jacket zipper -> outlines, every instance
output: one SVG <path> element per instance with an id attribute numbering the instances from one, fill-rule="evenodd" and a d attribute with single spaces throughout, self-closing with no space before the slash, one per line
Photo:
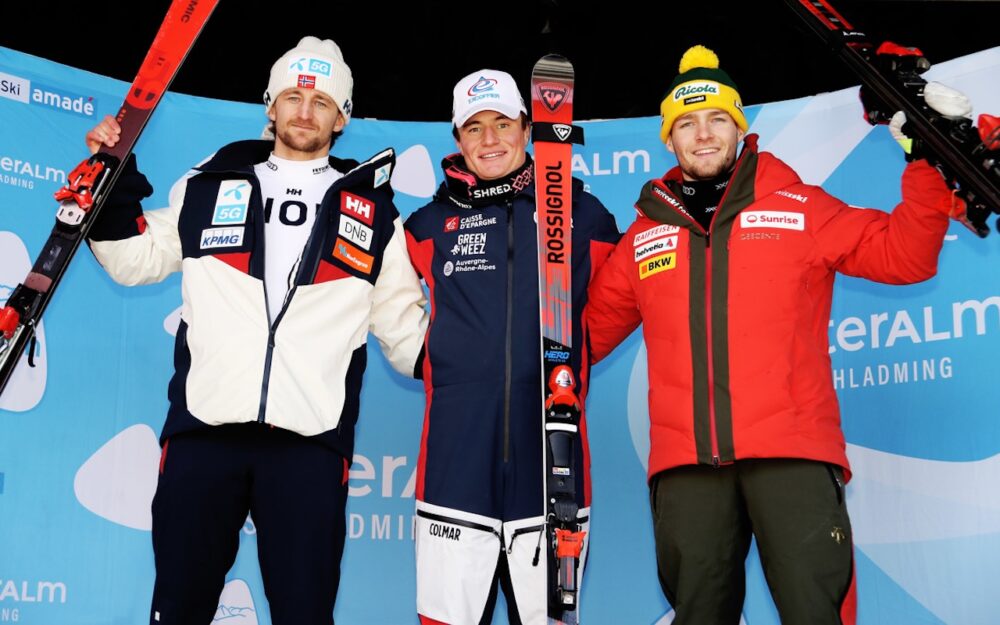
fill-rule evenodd
<path id="1" fill-rule="evenodd" d="M 507 273 L 506 296 L 506 325 L 504 399 L 504 442 L 503 459 L 505 463 L 509 461 L 510 441 L 510 406 L 512 367 L 512 328 L 513 306 L 514 240 L 513 205 L 512 200 L 506 200 L 507 231 Z"/>
<path id="2" fill-rule="evenodd" d="M 718 468 L 722 465 L 718 437 L 715 398 L 714 354 L 712 320 L 712 281 L 713 273 L 712 266 L 711 237 L 715 219 L 722 210 L 732 185 L 728 184 L 723 193 L 715 213 L 712 217 L 707 231 L 703 229 L 706 238 L 705 255 L 705 305 L 707 342 L 708 394 L 710 434 L 712 453 L 712 466 Z M 744 158 L 742 153 L 737 161 L 729 178 L 730 182 L 735 178 Z"/>
<path id="3" fill-rule="evenodd" d="M 323 209 L 326 198 L 332 189 L 340 184 L 346 178 L 346 174 L 335 181 L 326 191 L 319 207 L 310 233 L 297 259 L 289 273 L 287 285 L 288 289 L 277 317 L 272 322 L 267 294 L 266 284 L 262 283 L 265 299 L 265 311 L 268 318 L 269 328 L 257 421 L 264 424 L 271 369 L 275 344 L 275 336 L 277 328 L 289 305 L 296 288 L 295 279 L 301 267 L 302 261 L 306 250 L 311 248 L 318 231 L 321 227 L 321 219 L 325 217 L 326 213 Z M 260 240 L 259 253 L 264 255 L 266 242 L 264 235 L 264 228 L 262 225 Z M 259 195 L 259 183 L 256 187 Z M 315 275 L 315 266 L 311 272 Z M 254 182 L 257 182 L 254 175 Z"/>
<path id="4" fill-rule="evenodd" d="M 717 468 L 721 465 L 718 439 L 716 417 L 714 383 L 713 341 L 712 322 L 712 269 L 711 236 L 710 232 L 705 233 L 705 301 L 707 353 L 707 374 L 709 421 L 712 452 L 712 466 Z"/>
<path id="5" fill-rule="evenodd" d="M 712 273 L 711 250 L 711 227 L 714 223 L 715 214 L 707 230 L 688 213 L 671 206 L 673 210 L 691 222 L 694 230 L 705 237 L 705 282 L 704 297 L 706 320 L 706 356 L 709 422 L 712 459 L 712 466 L 718 468 L 721 464 L 717 431 L 714 385 L 714 369 L 712 336 Z M 661 185 L 675 196 L 666 185 Z M 722 201 L 720 200 L 719 206 L 721 210 Z"/>

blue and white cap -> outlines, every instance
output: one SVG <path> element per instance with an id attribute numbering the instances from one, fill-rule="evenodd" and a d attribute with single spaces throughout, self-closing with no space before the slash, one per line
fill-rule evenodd
<path id="1" fill-rule="evenodd" d="M 352 99 L 353 80 L 351 71 L 344 61 L 340 48 L 332 40 L 306 36 L 299 41 L 296 47 L 287 52 L 275 62 L 271 69 L 268 85 L 263 97 L 266 109 L 268 112 L 278 95 L 286 89 L 295 88 L 316 89 L 331 97 L 339 108 L 345 119 L 345 123 L 350 121 L 353 106 Z"/>
<path id="2" fill-rule="evenodd" d="M 453 124 L 459 129 L 470 117 L 484 110 L 496 111 L 511 119 L 517 119 L 523 113 L 527 113 L 524 101 L 512 76 L 504 71 L 484 69 L 469 74 L 456 84 L 453 94 Z"/>

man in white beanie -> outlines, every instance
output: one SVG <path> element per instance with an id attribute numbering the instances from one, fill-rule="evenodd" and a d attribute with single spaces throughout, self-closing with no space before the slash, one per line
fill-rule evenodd
<path id="1" fill-rule="evenodd" d="M 406 254 L 403 231 L 388 182 L 395 158 L 391 148 L 362 163 L 330 156 L 330 147 L 351 118 L 352 75 L 335 42 L 307 36 L 273 65 L 264 98 L 270 140 L 238 142 L 225 146 L 175 184 L 167 208 L 143 212 L 139 202 L 153 191 L 132 158 L 89 236 L 93 253 L 114 279 L 126 285 L 153 283 L 181 270 L 183 303 L 174 356 L 176 371 L 168 390 L 170 407 L 161 436 L 162 453 L 158 484 L 152 507 L 152 535 L 157 573 L 150 616 L 151 625 L 211 623 L 248 514 L 252 513 L 264 586 L 274 625 L 332 625 L 344 543 L 347 481 L 370 327 L 394 368 L 412 377 L 427 321 L 423 291 Z M 113 118 L 107 117 L 85 137 L 91 151 L 117 143 L 120 130 Z"/>
<path id="2" fill-rule="evenodd" d="M 405 223 L 412 262 L 429 286 L 435 314 L 427 333 L 427 349 L 422 371 L 427 403 L 416 490 L 417 608 L 422 625 L 487 625 L 492 622 L 498 587 L 503 589 L 511 625 L 543 625 L 547 624 L 549 559 L 539 549 L 544 546 L 543 460 L 541 340 L 539 326 L 539 281 L 534 164 L 526 149 L 530 131 L 525 106 L 514 79 L 505 72 L 483 69 L 458 81 L 453 92 L 453 132 L 459 152 L 443 159 L 444 180 L 432 202 L 417 210 Z M 619 237 L 614 219 L 597 198 L 583 191 L 582 181 L 572 180 L 573 346 L 584 346 L 581 319 L 588 283 Z M 588 448 L 584 433 L 576 438 L 574 452 L 579 523 L 589 530 L 590 497 Z M 587 355 L 575 349 L 570 363 L 581 381 L 580 400 L 586 399 Z M 587 432 L 583 415 L 579 432 Z"/>

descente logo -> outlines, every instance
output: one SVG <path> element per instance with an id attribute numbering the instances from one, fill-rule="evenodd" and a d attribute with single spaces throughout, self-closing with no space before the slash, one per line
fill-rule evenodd
<path id="1" fill-rule="evenodd" d="M 698 95 L 719 95 L 718 85 L 710 82 L 700 82 L 681 85 L 674 93 L 673 100 L 676 101 L 689 96 Z"/>
<path id="2" fill-rule="evenodd" d="M 740 225 L 744 228 L 775 228 L 804 231 L 805 226 L 805 215 L 801 213 L 773 211 L 746 211 L 741 214 L 741 220 Z"/>

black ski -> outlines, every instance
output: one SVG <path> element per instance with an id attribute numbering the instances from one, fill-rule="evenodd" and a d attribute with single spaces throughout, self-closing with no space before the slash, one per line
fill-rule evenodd
<path id="1" fill-rule="evenodd" d="M 102 147 L 96 154 L 80 163 L 67 177 L 68 183 L 54 195 L 59 204 L 55 225 L 25 280 L 14 289 L 0 313 L 0 394 L 4 390 L 29 342 L 33 344 L 25 359 L 31 367 L 36 328 L 70 262 L 89 231 L 120 173 L 120 166 L 130 154 L 157 105 L 169 86 L 219 0 L 173 0 L 157 34 L 116 116 L 121 128 L 120 141 L 112 148 Z"/>
<path id="2" fill-rule="evenodd" d="M 907 119 L 903 131 L 920 145 L 920 154 L 941 171 L 950 185 L 967 204 L 966 218 L 962 222 L 982 238 L 990 232 L 986 222 L 991 212 L 1000 214 L 1000 134 L 995 116 L 980 115 L 978 128 L 965 118 L 949 118 L 931 109 L 924 100 L 923 92 L 926 81 L 919 76 L 931 66 L 918 49 L 908 49 L 886 43 L 877 49 L 865 34 L 857 30 L 838 13 L 827 0 L 785 0 L 788 4 L 860 78 L 862 84 L 874 97 L 876 106 L 866 112 L 871 123 L 885 123 L 896 110 L 905 112 Z"/>
<path id="3" fill-rule="evenodd" d="M 581 406 L 576 394 L 576 374 L 572 369 L 572 279 L 571 238 L 572 177 L 571 173 L 572 143 L 582 143 L 582 129 L 572 126 L 574 71 L 569 61 L 561 56 L 547 54 L 533 68 L 531 83 L 537 219 L 539 244 L 539 288 L 543 395 L 543 433 L 545 513 L 545 532 L 548 566 L 548 622 L 577 625 L 580 564 L 585 534 L 578 519 L 579 508 L 576 499 L 577 478 L 574 451 L 579 432 Z"/>

